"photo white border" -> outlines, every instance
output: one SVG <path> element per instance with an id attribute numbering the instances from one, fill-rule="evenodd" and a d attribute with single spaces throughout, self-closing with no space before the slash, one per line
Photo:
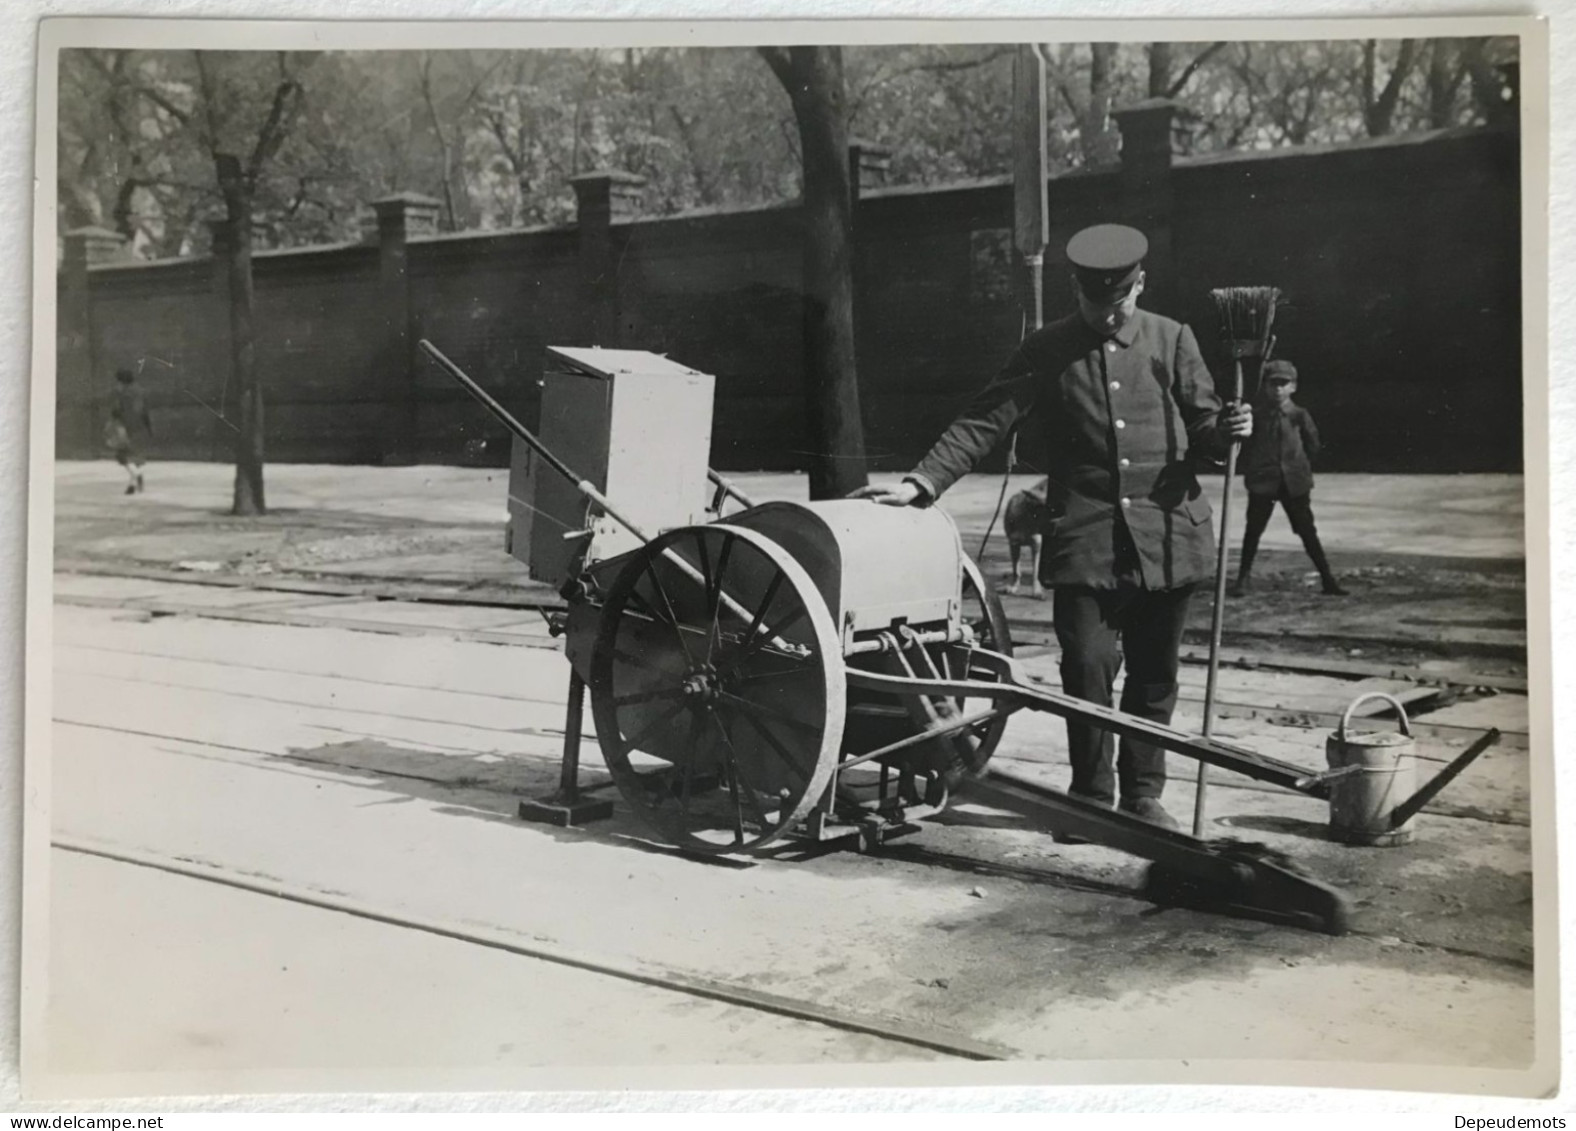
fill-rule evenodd
<path id="1" fill-rule="evenodd" d="M 535 47 L 657 41 L 693 45 L 766 42 L 905 43 L 934 38 L 974 42 L 1351 38 L 1361 36 L 1522 34 L 1525 329 L 1525 451 L 1529 610 L 1552 610 L 1547 550 L 1553 529 L 1536 518 L 1548 514 L 1550 461 L 1544 429 L 1551 407 L 1546 375 L 1548 244 L 1546 126 L 1534 120 L 1548 82 L 1548 39 L 1535 27 L 1500 17 L 1452 18 L 1420 26 L 1408 19 L 1195 21 L 1129 19 L 1120 22 L 977 20 L 963 29 L 934 20 L 786 20 L 697 24 L 676 19 L 632 26 L 610 22 L 537 24 L 390 22 L 372 25 L 122 20 L 48 23 L 39 28 L 39 127 L 26 119 L 40 158 L 34 203 L 33 291 L 43 299 L 34 312 L 33 341 L 42 345 L 32 366 L 31 489 L 28 500 L 27 651 L 49 657 L 53 500 L 54 211 L 52 73 L 47 61 L 57 45 L 192 46 L 200 35 L 202 45 L 257 50 L 284 46 L 350 49 L 404 46 L 393 41 L 415 35 L 426 49 L 506 45 L 517 35 Z M 1015 1087 L 1035 1083 L 1098 1085 L 1114 1083 L 1251 1084 L 1270 1074 L 1282 1085 L 1462 1091 L 1506 1089 L 1508 1073 L 1485 1073 L 1471 1080 L 1460 1070 L 1292 1063 L 1296 1070 L 1267 1072 L 1265 1062 L 1216 1062 L 1190 1067 L 1179 1061 L 1069 1063 L 1036 1061 L 1001 1065 L 968 1065 L 959 1083 Z M 675 1069 L 619 1071 L 618 1088 L 802 1088 L 808 1078 L 829 1087 L 931 1085 L 939 1078 L 933 1066 L 843 1065 L 783 1070 L 702 1068 L 696 1076 Z M 47 824 L 35 818 L 48 811 L 47 774 L 49 663 L 28 664 L 25 885 L 47 891 Z M 1556 944 L 1553 760 L 1534 757 L 1533 803 L 1536 845 L 1535 953 L 1549 956 Z M 1552 673 L 1547 663 L 1529 664 L 1529 703 L 1534 731 L 1549 734 L 1553 718 Z M 523 1086 L 561 1090 L 607 1083 L 606 1074 L 546 1070 L 514 1077 Z M 1556 1064 L 1546 1036 L 1555 1030 L 1556 999 L 1540 985 L 1538 1021 L 1540 1044 L 1537 1073 L 1550 1074 Z M 30 958 L 21 980 L 24 1028 L 40 1023 L 42 1003 L 36 965 Z M 1548 654 L 1550 618 L 1529 615 L 1529 657 Z M 43 916 L 32 914 L 22 922 L 27 955 L 42 955 Z M 248 1085 L 313 1092 L 321 1085 L 294 1073 Z M 453 1076 L 439 1086 L 461 1090 L 489 1086 L 482 1078 Z M 308 16 L 302 5 L 231 5 L 225 12 L 252 7 Z M 1040 1094 L 1054 1108 L 1075 1097 L 1065 1091 Z M 375 5 L 382 10 L 455 7 L 390 3 Z M 355 1080 L 355 1089 L 370 1090 L 400 1081 Z M 369 4 L 334 4 L 337 13 L 356 15 Z M 1554 977 L 1556 964 L 1539 960 L 1538 979 Z"/>

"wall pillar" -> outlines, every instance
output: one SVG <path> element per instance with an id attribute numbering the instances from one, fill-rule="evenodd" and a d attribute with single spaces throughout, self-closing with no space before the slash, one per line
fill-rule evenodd
<path id="1" fill-rule="evenodd" d="M 851 139 L 849 143 L 849 157 L 850 185 L 855 202 L 866 191 L 883 187 L 887 184 L 893 152 L 891 148 L 871 141 L 860 139 Z"/>
<path id="2" fill-rule="evenodd" d="M 89 458 L 103 453 L 100 437 L 105 411 L 94 348 L 89 267 L 123 258 L 126 241 L 119 233 L 96 227 L 84 227 L 65 233 L 62 265 L 57 284 L 56 423 L 56 455 Z"/>
<path id="3" fill-rule="evenodd" d="M 387 465 L 409 465 L 417 462 L 420 454 L 418 363 L 414 353 L 413 312 L 410 294 L 408 243 L 410 236 L 436 233 L 440 201 L 417 193 L 398 193 L 373 201 L 379 262 L 378 308 L 382 315 L 383 335 L 375 350 L 375 377 L 393 408 L 387 434 L 383 437 L 382 462 Z"/>
<path id="4" fill-rule="evenodd" d="M 582 325 L 586 345 L 612 347 L 619 344 L 619 301 L 616 254 L 611 231 L 612 223 L 628 220 L 636 215 L 645 178 L 624 171 L 607 169 L 572 177 L 570 182 L 576 197 L 582 300 L 585 316 Z"/>
<path id="5" fill-rule="evenodd" d="M 1128 222 L 1141 229 L 1149 239 L 1145 307 L 1172 317 L 1182 316 L 1173 227 L 1174 206 L 1172 130 L 1180 104 L 1166 99 L 1150 99 L 1114 113 L 1121 135 L 1121 163 L 1118 175 L 1122 214 Z"/>

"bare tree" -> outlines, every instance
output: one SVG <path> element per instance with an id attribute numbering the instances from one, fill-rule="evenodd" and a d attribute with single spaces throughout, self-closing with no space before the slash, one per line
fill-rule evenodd
<path id="1" fill-rule="evenodd" d="M 864 443 L 855 357 L 852 264 L 852 201 L 848 153 L 845 76 L 841 48 L 835 47 L 758 48 L 789 96 L 798 128 L 803 158 L 804 330 L 807 417 L 812 451 L 809 472 L 811 499 L 838 498 L 867 483 Z"/>
<path id="2" fill-rule="evenodd" d="M 1378 137 L 1390 133 L 1402 88 L 1417 56 L 1418 42 L 1412 39 L 1401 40 L 1397 57 L 1387 80 L 1382 88 L 1376 90 L 1378 42 L 1371 39 L 1363 42 L 1362 53 L 1362 79 L 1363 117 L 1369 136 Z"/>
<path id="3" fill-rule="evenodd" d="M 241 131 L 226 130 L 221 122 L 221 106 L 231 105 L 234 97 L 220 87 L 223 81 L 204 51 L 194 53 L 202 97 L 200 131 L 211 153 L 220 190 L 226 209 L 225 224 L 229 241 L 229 289 L 233 376 L 236 384 L 238 417 L 235 447 L 236 473 L 231 511 L 238 515 L 254 515 L 266 512 L 263 474 L 264 458 L 264 418 L 262 389 L 257 377 L 253 315 L 252 242 L 253 201 L 260 176 L 281 148 L 302 105 L 303 88 L 285 51 L 277 54 L 278 74 L 266 115 L 244 160 L 232 147 Z"/>
<path id="4" fill-rule="evenodd" d="M 1148 97 L 1153 98 L 1175 99 L 1184 91 L 1196 73 L 1214 56 L 1227 46 L 1224 41 L 1218 41 L 1207 46 L 1194 55 L 1174 79 L 1171 74 L 1177 45 L 1160 42 L 1150 44 L 1148 48 L 1149 71 L 1148 80 Z"/>
<path id="5" fill-rule="evenodd" d="M 1090 168 L 1113 164 L 1119 159 L 1119 137 L 1111 117 L 1116 88 L 1115 66 L 1118 44 L 1093 43 L 1089 44 L 1090 54 L 1086 92 L 1075 92 L 1073 45 L 1062 45 L 1056 58 L 1057 89 L 1077 125 L 1084 164 Z"/>

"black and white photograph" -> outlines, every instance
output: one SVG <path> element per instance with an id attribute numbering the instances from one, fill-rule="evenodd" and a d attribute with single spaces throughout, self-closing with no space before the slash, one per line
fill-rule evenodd
<path id="1" fill-rule="evenodd" d="M 65 19 L 40 25 L 22 950 L 22 1088 L 29 1099 L 335 1092 L 1196 1083 L 1548 1097 L 1559 1083 L 1554 763 L 1548 617 L 1547 26 L 1532 17 L 1338 22 L 365 24 Z"/>

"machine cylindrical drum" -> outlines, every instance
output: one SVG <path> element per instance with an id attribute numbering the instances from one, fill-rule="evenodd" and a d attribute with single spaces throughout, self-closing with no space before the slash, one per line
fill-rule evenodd
<path id="1" fill-rule="evenodd" d="M 1349 845 L 1394 846 L 1410 842 L 1413 832 L 1410 819 L 1399 827 L 1391 827 L 1394 809 L 1414 794 L 1416 773 L 1415 744 L 1403 705 L 1391 696 L 1377 692 L 1359 696 L 1348 707 L 1336 731 L 1327 739 L 1327 760 L 1331 771 L 1346 771 L 1331 781 L 1330 826 L 1332 837 Z M 1350 729 L 1351 715 L 1358 705 L 1375 697 L 1389 701 L 1399 714 L 1399 732 L 1355 732 Z"/>

